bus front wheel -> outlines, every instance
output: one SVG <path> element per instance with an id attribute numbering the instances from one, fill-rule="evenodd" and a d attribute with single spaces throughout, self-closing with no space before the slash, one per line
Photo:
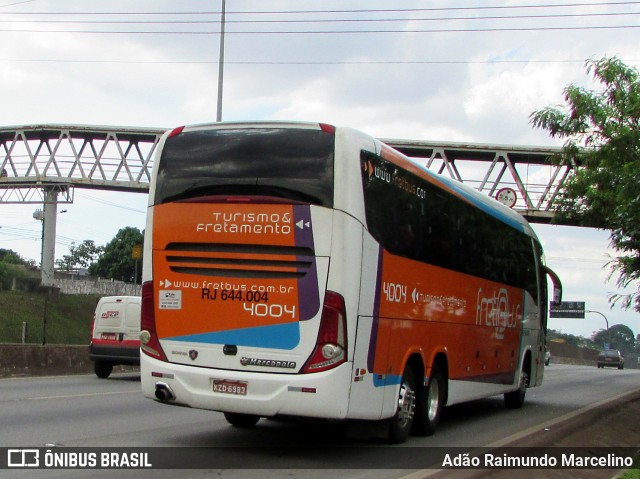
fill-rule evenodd
<path id="1" fill-rule="evenodd" d="M 411 431 L 414 418 L 416 403 L 416 391 L 414 375 L 410 367 L 407 366 L 403 374 L 398 396 L 397 409 L 395 414 L 389 421 L 388 439 L 391 444 L 398 444 L 406 441 Z"/>

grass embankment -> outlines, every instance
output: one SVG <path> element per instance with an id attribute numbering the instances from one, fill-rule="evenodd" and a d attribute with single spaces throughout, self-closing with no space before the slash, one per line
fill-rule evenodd
<path id="1" fill-rule="evenodd" d="M 27 332 L 26 343 L 33 344 L 57 344 L 80 345 L 89 343 L 91 323 L 98 295 L 53 295 L 43 292 L 0 291 L 0 343 L 22 343 L 23 322 L 27 324 Z"/>
<path id="2" fill-rule="evenodd" d="M 616 479 L 640 479 L 640 469 L 632 469 L 624 472 L 617 476 L 616 475 Z"/>

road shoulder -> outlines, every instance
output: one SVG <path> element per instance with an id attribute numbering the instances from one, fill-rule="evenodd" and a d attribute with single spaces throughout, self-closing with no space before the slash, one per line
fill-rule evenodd
<path id="1" fill-rule="evenodd" d="M 581 410 L 576 414 L 529 429 L 506 442 L 492 444 L 490 447 L 506 447 L 529 448 L 552 447 L 561 449 L 580 448 L 596 448 L 623 447 L 640 448 L 640 390 L 623 395 L 612 401 L 604 402 Z M 451 470 L 425 471 L 423 475 L 410 475 L 416 477 L 467 479 L 485 478 L 496 479 L 512 479 L 516 474 L 519 479 L 564 479 L 569 477 L 577 479 L 610 479 L 620 473 L 619 469 L 518 469 L 516 473 L 514 469 Z"/>

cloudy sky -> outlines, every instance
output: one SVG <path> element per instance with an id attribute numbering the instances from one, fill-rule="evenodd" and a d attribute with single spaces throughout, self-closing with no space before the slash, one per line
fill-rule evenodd
<path id="1" fill-rule="evenodd" d="M 519 145 L 560 146 L 545 133 L 530 126 L 529 114 L 547 105 L 562 103 L 562 89 L 570 83 L 591 85 L 583 63 L 588 59 L 614 55 L 631 65 L 640 65 L 640 1 L 475 0 L 362 0 L 226 0 L 226 18 L 223 120 L 312 120 L 354 127 L 381 138 Z M 177 125 L 210 122 L 216 120 L 221 0 L 105 0 L 98 2 L 66 0 L 0 0 L 0 126 L 39 124 L 104 125 L 169 128 Z M 610 256 L 607 231 L 535 225 L 546 249 L 548 264 L 560 274 L 565 284 L 565 300 L 587 301 L 587 309 L 603 312 L 611 324 L 624 323 L 640 333 L 640 315 L 610 308 L 607 299 L 616 288 L 604 267 Z M 146 197 L 76 189 L 75 200 L 58 219 L 57 258 L 68 253 L 68 245 L 90 239 L 103 246 L 125 225 L 144 229 Z M 40 259 L 40 223 L 31 217 L 37 205 L 0 206 L 0 247 L 14 250 L 26 258 Z M 550 320 L 551 328 L 587 336 L 605 326 L 602 317 L 591 312 L 584 320 Z"/>

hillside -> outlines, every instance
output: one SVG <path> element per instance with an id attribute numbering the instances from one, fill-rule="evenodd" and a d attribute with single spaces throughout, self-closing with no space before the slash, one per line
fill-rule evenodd
<path id="1" fill-rule="evenodd" d="M 66 344 L 81 345 L 89 343 L 91 323 L 98 295 L 52 295 L 46 292 L 0 291 L 0 343 L 22 343 L 23 322 L 27 324 L 26 343 L 35 344 L 45 344 Z"/>

